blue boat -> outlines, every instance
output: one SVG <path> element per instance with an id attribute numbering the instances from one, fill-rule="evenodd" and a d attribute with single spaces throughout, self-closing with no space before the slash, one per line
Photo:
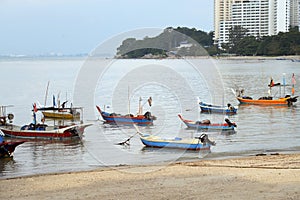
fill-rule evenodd
<path id="1" fill-rule="evenodd" d="M 229 119 L 225 119 L 225 122 L 227 123 L 210 123 L 210 120 L 196 121 L 195 121 L 184 119 L 179 113 L 178 116 L 181 120 L 187 127 L 192 129 L 207 130 L 218 130 L 225 131 L 234 130 L 237 125 L 233 122 L 232 123 Z"/>
<path id="2" fill-rule="evenodd" d="M 191 139 L 187 139 L 176 137 L 172 139 L 167 139 L 152 135 L 139 133 L 141 141 L 144 145 L 148 147 L 163 148 L 172 148 L 190 150 L 197 150 L 195 151 L 204 150 L 210 150 L 211 146 L 215 146 L 215 142 L 213 142 L 209 140 L 207 135 L 203 134 L 199 137 Z"/>
<path id="3" fill-rule="evenodd" d="M 96 106 L 97 109 L 100 114 L 105 122 L 115 124 L 130 125 L 134 124 L 147 126 L 145 125 L 153 125 L 153 121 L 157 118 L 153 116 L 152 116 L 150 112 L 146 112 L 144 115 L 134 115 L 130 114 L 124 115 L 114 113 L 110 113 L 100 110 L 102 109 L 98 106 Z"/>
<path id="4" fill-rule="evenodd" d="M 228 103 L 227 106 L 223 106 L 208 104 L 203 102 L 199 102 L 199 107 L 200 105 L 201 112 L 211 113 L 228 114 L 236 114 L 238 109 L 233 106 L 232 105 Z"/>

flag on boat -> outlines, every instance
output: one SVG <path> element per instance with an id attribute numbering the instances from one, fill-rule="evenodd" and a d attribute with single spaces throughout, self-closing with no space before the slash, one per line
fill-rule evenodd
<path id="1" fill-rule="evenodd" d="M 33 111 L 35 112 L 39 111 L 38 110 L 35 102 L 33 105 Z"/>
<path id="2" fill-rule="evenodd" d="M 294 73 L 292 75 L 292 95 L 294 95 L 295 91 L 294 86 L 296 83 L 296 81 Z"/>
<path id="3" fill-rule="evenodd" d="M 294 73 L 292 75 L 292 84 L 295 85 L 296 83 L 296 81 Z"/>
<path id="4" fill-rule="evenodd" d="M 152 106 L 152 97 L 149 97 L 148 100 L 147 100 L 150 107 Z"/>
<path id="5" fill-rule="evenodd" d="M 56 106 L 55 95 L 53 95 L 53 107 L 55 107 Z"/>
<path id="6" fill-rule="evenodd" d="M 274 82 L 273 78 L 271 76 L 271 80 L 269 86 L 269 87 L 273 87 L 275 85 Z"/>

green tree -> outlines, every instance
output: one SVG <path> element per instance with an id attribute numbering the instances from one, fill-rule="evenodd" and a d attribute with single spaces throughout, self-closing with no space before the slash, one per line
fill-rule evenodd
<path id="1" fill-rule="evenodd" d="M 257 54 L 257 50 L 259 45 L 259 41 L 253 36 L 249 36 L 244 38 L 238 42 L 235 49 L 236 49 L 235 53 L 238 55 L 247 56 L 252 56 Z"/>
<path id="2" fill-rule="evenodd" d="M 235 25 L 237 26 L 232 26 L 229 30 L 229 40 L 227 49 L 229 53 L 236 53 L 236 49 L 238 45 L 238 44 L 241 40 L 247 36 L 248 30 L 239 25 Z"/>

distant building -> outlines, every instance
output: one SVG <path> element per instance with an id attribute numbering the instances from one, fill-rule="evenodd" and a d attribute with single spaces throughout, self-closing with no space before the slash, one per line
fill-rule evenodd
<path id="1" fill-rule="evenodd" d="M 187 41 L 184 41 L 180 42 L 180 43 L 179 47 L 176 47 L 180 49 L 181 48 L 189 48 L 193 46 L 193 44 L 192 44 Z"/>
<path id="2" fill-rule="evenodd" d="M 252 36 L 259 37 L 270 35 L 275 35 L 281 32 L 287 32 L 290 26 L 299 26 L 299 10 L 300 6 L 299 2 L 300 0 L 215 0 L 214 12 L 214 31 L 215 33 L 214 38 L 215 44 L 218 44 L 220 48 L 222 44 L 228 42 L 229 29 L 234 26 L 238 25 L 248 30 L 248 34 Z"/>
<path id="3" fill-rule="evenodd" d="M 296 27 L 297 25 L 300 29 L 300 13 L 299 15 L 300 9 L 300 0 L 291 0 L 290 3 L 290 23 L 291 27 Z"/>

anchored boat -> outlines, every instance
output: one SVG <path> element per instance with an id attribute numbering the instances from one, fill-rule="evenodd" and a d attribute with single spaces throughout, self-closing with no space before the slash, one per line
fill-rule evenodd
<path id="1" fill-rule="evenodd" d="M 283 83 L 274 83 L 273 79 L 272 77 L 269 86 L 268 84 L 269 89 L 268 91 L 269 95 L 267 96 L 260 97 L 257 99 L 253 99 L 252 97 L 244 95 L 244 89 L 237 89 L 235 92 L 232 88 L 232 90 L 235 94 L 238 101 L 242 104 L 264 105 L 267 106 L 271 105 L 278 106 L 290 106 L 294 104 L 297 100 L 298 96 L 293 96 L 295 91 L 294 87 L 296 83 L 295 77 L 293 73 L 292 78 L 292 84 L 290 85 L 286 84 L 285 79 L 285 73 L 283 76 Z M 276 93 L 280 97 L 276 97 L 272 95 L 272 89 L 277 87 L 278 91 Z M 291 95 L 285 95 L 286 87 L 291 86 Z M 282 93 L 282 89 L 283 91 L 283 96 Z"/>
<path id="2" fill-rule="evenodd" d="M 115 113 L 109 113 L 101 110 L 100 106 L 95 105 L 97 109 L 100 114 L 105 122 L 119 125 L 131 125 L 136 124 L 141 126 L 152 125 L 153 125 L 153 121 L 156 120 L 156 117 L 152 115 L 150 111 L 148 111 L 143 114 L 142 110 L 143 106 L 141 104 L 141 99 L 140 97 L 139 106 L 139 110 L 137 115 L 129 114 L 124 115 Z M 147 101 L 149 104 L 149 106 L 151 106 L 152 100 L 151 96 Z"/>
<path id="3" fill-rule="evenodd" d="M 210 120 L 196 121 L 184 119 L 179 113 L 178 116 L 181 120 L 188 128 L 202 130 L 222 130 L 220 131 L 234 130 L 236 126 L 237 127 L 236 123 L 232 122 L 228 119 L 225 119 L 225 122 L 227 123 L 211 123 Z"/>
<path id="4" fill-rule="evenodd" d="M 16 147 L 24 143 L 26 141 L 5 141 L 2 135 L 0 135 L 0 158 L 12 158 Z"/>
<path id="5" fill-rule="evenodd" d="M 201 112 L 213 113 L 226 114 L 236 114 L 238 109 L 233 106 L 229 103 L 228 102 L 227 106 L 214 105 L 202 102 L 199 102 L 199 107 L 200 105 Z"/>
<path id="6" fill-rule="evenodd" d="M 151 115 L 151 113 L 147 111 L 144 115 L 134 115 L 130 114 L 124 115 L 114 113 L 110 113 L 100 110 L 102 109 L 98 106 L 96 106 L 97 109 L 100 114 L 105 122 L 109 123 L 118 124 L 133 125 L 131 124 L 144 125 L 152 125 L 154 120 L 156 119 L 155 117 Z"/>
<path id="7" fill-rule="evenodd" d="M 215 142 L 213 142 L 209 140 L 207 135 L 203 134 L 199 137 L 191 139 L 188 139 L 176 137 L 172 139 L 161 138 L 161 137 L 156 136 L 147 134 L 139 133 L 141 142 L 146 146 L 148 147 L 163 148 L 173 148 L 191 150 L 197 150 L 195 151 L 204 150 L 210 150 L 211 146 L 215 145 Z"/>

